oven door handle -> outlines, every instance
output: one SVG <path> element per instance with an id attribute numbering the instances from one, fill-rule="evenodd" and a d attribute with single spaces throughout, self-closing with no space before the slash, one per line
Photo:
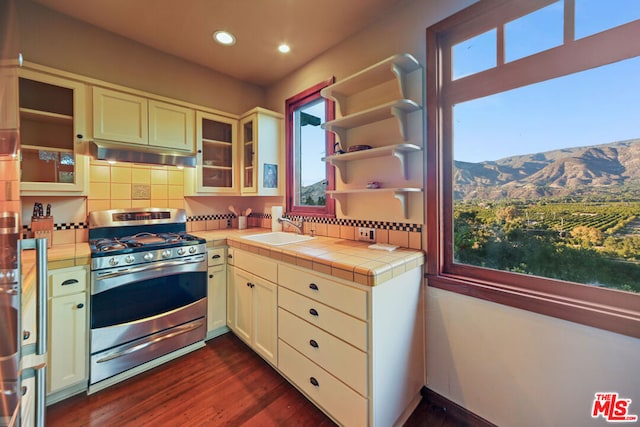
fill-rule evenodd
<path id="1" fill-rule="evenodd" d="M 183 266 L 189 264 L 197 264 L 203 262 L 203 258 L 201 256 L 199 259 L 193 260 L 181 260 L 158 262 L 153 263 L 149 264 L 130 268 L 100 275 L 95 278 L 97 280 L 104 280 L 122 276 L 133 273 L 137 273 L 146 271 L 150 271 L 160 269 L 168 267 L 179 266 Z"/>
<path id="2" fill-rule="evenodd" d="M 144 349 L 152 345 L 160 342 L 191 331 L 203 326 L 203 322 L 199 321 L 197 322 L 193 322 L 176 327 L 167 333 L 158 336 L 148 341 L 137 344 L 133 344 L 117 352 L 108 355 L 97 360 L 96 363 L 104 363 L 127 355 Z"/>

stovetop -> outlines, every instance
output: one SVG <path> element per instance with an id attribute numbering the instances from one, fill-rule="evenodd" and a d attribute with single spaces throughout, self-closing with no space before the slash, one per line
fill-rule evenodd
<path id="1" fill-rule="evenodd" d="M 130 235 L 119 237 L 101 237 L 89 240 L 92 257 L 125 254 L 144 251 L 152 251 L 161 249 L 201 244 L 206 242 L 206 240 L 182 231 L 178 232 L 166 232 L 154 233 L 149 231 L 145 231 Z"/>

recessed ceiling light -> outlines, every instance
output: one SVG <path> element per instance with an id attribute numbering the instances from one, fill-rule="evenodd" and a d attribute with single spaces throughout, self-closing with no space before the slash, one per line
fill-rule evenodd
<path id="1" fill-rule="evenodd" d="M 221 31 L 216 31 L 213 35 L 214 40 L 215 40 L 219 43 L 227 46 L 234 45 L 236 40 L 234 36 L 230 33 L 229 32 L 220 30 Z"/>
<path id="2" fill-rule="evenodd" d="M 283 43 L 278 46 L 278 50 L 282 53 L 286 53 L 290 52 L 290 46 L 284 43 Z"/>

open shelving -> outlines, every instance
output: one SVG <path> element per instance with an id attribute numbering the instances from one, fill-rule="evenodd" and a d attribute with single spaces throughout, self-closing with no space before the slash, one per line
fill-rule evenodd
<path id="1" fill-rule="evenodd" d="M 390 188 L 364 189 L 332 190 L 326 193 L 339 202 L 343 213 L 346 215 L 348 210 L 347 196 L 351 194 L 375 194 L 388 193 L 400 201 L 401 209 L 403 213 L 403 218 L 408 219 L 408 197 L 409 193 L 416 193 L 424 191 L 421 188 L 405 187 L 403 188 Z"/>
<path id="2" fill-rule="evenodd" d="M 347 166 L 349 162 L 358 160 L 389 156 L 397 158 L 399 161 L 403 175 L 403 179 L 407 180 L 409 174 L 407 161 L 407 156 L 412 153 L 419 152 L 422 148 L 413 144 L 396 144 L 393 145 L 378 147 L 371 149 L 332 155 L 322 158 L 322 160 L 334 166 L 340 171 L 340 175 L 343 182 L 348 183 Z"/>

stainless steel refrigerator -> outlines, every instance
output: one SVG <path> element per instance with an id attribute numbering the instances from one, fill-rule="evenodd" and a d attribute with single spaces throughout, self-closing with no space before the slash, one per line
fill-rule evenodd
<path id="1" fill-rule="evenodd" d="M 20 162 L 20 134 L 18 98 L 18 69 L 21 64 L 18 49 L 14 0 L 0 0 L 0 426 L 44 426 L 46 364 L 47 356 L 47 312 L 47 288 L 46 239 L 21 240 Z M 23 251 L 28 251 L 28 263 L 21 263 Z M 27 279 L 23 283 L 23 273 Z"/>

